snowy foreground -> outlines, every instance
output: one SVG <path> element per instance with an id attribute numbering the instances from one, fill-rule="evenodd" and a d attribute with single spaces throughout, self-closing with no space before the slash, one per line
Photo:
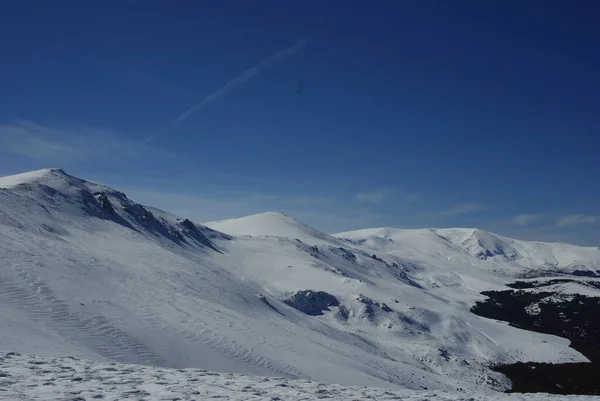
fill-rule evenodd
<path id="1" fill-rule="evenodd" d="M 269 213 L 237 219 L 201 224 L 135 202 L 119 191 L 51 169 L 0 178 L 0 350 L 53 358 L 68 356 L 108 363 L 131 363 L 156 367 L 135 367 L 133 372 L 159 372 L 158 368 L 197 368 L 237 374 L 311 380 L 346 385 L 450 392 L 510 389 L 508 378 L 490 369 L 490 365 L 532 361 L 556 363 L 589 361 L 586 357 L 569 346 L 568 339 L 523 330 L 473 314 L 470 307 L 485 299 L 482 290 L 502 290 L 516 279 L 586 274 L 591 281 L 600 271 L 600 248 L 520 241 L 475 229 L 439 229 L 405 230 L 382 228 L 329 235 L 279 213 Z M 582 277 L 581 285 L 561 284 L 556 290 L 566 294 L 574 292 L 600 297 L 600 288 L 585 285 Z M 223 391 L 235 391 L 232 386 L 250 381 L 269 385 L 277 382 L 221 376 L 202 376 L 220 383 L 232 381 Z M 183 389 L 192 373 L 164 370 Z M 8 381 L 27 392 L 27 380 L 15 370 Z M 274 387 L 269 389 L 275 396 L 290 389 Z M 288 382 L 297 386 L 319 389 L 303 382 Z M 125 391 L 134 387 L 134 382 L 117 387 Z M 327 391 L 351 391 L 329 386 Z M 215 385 L 202 391 L 221 391 Z M 73 361 L 73 369 L 87 364 Z M 33 381 L 55 373 L 41 373 Z M 145 376 L 143 380 L 156 384 L 156 380 Z M 536 313 L 536 305 L 530 305 L 531 313 Z"/>
<path id="2" fill-rule="evenodd" d="M 295 380 L 273 377 L 257 377 L 211 372 L 200 369 L 172 369 L 138 365 L 96 362 L 71 358 L 45 358 L 4 352 L 0 356 L 0 400 L 65 400 L 78 401 L 99 399 L 104 400 L 206 400 L 211 399 L 249 401 L 256 400 L 283 401 L 308 400 L 357 401 L 362 400 L 451 401 L 574 400 L 592 400 L 598 397 L 574 396 L 556 396 L 545 394 L 533 394 L 521 395 L 515 394 L 431 391 L 395 390 L 367 387 L 357 387 L 326 384 L 305 380 Z"/>

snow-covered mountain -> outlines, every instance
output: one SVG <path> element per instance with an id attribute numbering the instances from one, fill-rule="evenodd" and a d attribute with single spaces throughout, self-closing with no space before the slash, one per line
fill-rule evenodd
<path id="1" fill-rule="evenodd" d="M 0 178 L 0 350 L 21 352 L 51 357 L 69 355 L 80 358 L 181 368 L 200 368 L 224 372 L 312 379 L 331 383 L 438 390 L 474 389 L 483 386 L 504 390 L 511 384 L 504 376 L 489 369 L 490 364 L 523 361 L 556 362 L 584 362 L 588 359 L 570 347 L 567 339 L 523 330 L 470 313 L 470 307 L 485 298 L 480 291 L 503 289 L 518 276 L 600 271 L 600 249 L 519 241 L 476 229 L 399 230 L 384 228 L 328 235 L 281 214 L 271 213 L 201 225 L 157 209 L 138 204 L 119 191 L 70 176 L 61 170 L 51 169 Z"/>
<path id="2" fill-rule="evenodd" d="M 478 229 L 466 228 L 438 229 L 411 229 L 375 228 L 335 234 L 334 236 L 360 246 L 365 246 L 375 251 L 404 256 L 413 255 L 419 260 L 423 255 L 440 259 L 468 261 L 488 269 L 492 266 L 508 269 L 515 275 L 528 275 L 561 274 L 600 275 L 600 247 L 584 247 L 561 243 L 551 243 L 516 240 Z M 479 263 L 480 259 L 490 263 Z"/>
<path id="3" fill-rule="evenodd" d="M 344 245 L 341 241 L 330 235 L 310 227 L 291 217 L 279 212 L 268 212 L 260 214 L 248 216 L 240 218 L 204 223 L 207 226 L 222 232 L 237 236 L 281 237 L 290 239 L 299 239 L 311 245 Z"/>

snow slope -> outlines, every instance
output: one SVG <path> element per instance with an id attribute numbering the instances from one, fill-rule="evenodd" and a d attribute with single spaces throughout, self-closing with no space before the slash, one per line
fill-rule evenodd
<path id="1" fill-rule="evenodd" d="M 582 401 L 598 399 L 590 396 L 555 396 L 547 394 L 529 394 L 525 395 L 484 392 L 458 392 L 391 390 L 368 387 L 346 387 L 303 380 L 291 380 L 283 378 L 257 377 L 215 373 L 200 369 L 169 369 L 138 365 L 111 364 L 70 358 L 45 358 L 8 353 L 0 355 L 0 398 L 8 400 L 76 400 L 99 399 L 105 400 L 140 399 L 150 401 L 157 400 L 204 400 L 211 399 L 247 401 L 272 401 L 279 400 L 292 401 L 325 399 L 335 401 L 391 400 L 420 401 L 432 400 L 443 401 L 515 401 L 519 400 L 544 401 L 563 400 Z"/>
<path id="2" fill-rule="evenodd" d="M 592 271 L 598 266 L 594 250 L 567 248 L 575 257 L 569 261 L 561 244 L 510 245 L 528 258 L 505 258 L 508 252 L 482 259 L 468 241 L 474 233 L 459 231 L 374 229 L 331 237 L 283 215 L 271 213 L 203 225 L 136 203 L 118 191 L 70 176 L 57 168 L 0 178 L 0 349 L 53 357 L 68 355 L 79 358 L 179 368 L 200 368 L 223 372 L 307 379 L 349 385 L 438 390 L 508 388 L 508 379 L 488 369 L 490 363 L 588 361 L 564 339 L 522 330 L 474 315 L 468 310 L 479 299 L 481 290 L 501 288 L 524 271 L 537 269 L 536 260 L 547 260 L 546 247 L 562 259 L 556 266 L 569 270 L 574 263 Z"/>
<path id="3" fill-rule="evenodd" d="M 488 268 L 501 266 L 506 273 L 511 272 L 515 275 L 524 275 L 567 274 L 575 272 L 584 272 L 600 274 L 600 247 L 584 247 L 560 243 L 549 243 L 517 240 L 505 237 L 478 229 L 415 229 L 374 228 L 334 234 L 336 238 L 344 239 L 356 245 L 364 245 L 375 251 L 420 258 L 424 255 L 441 259 L 465 261 Z"/>

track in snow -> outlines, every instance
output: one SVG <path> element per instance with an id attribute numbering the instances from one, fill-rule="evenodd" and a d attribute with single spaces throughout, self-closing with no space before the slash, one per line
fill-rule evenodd
<path id="1" fill-rule="evenodd" d="M 175 328 L 166 321 L 151 307 L 146 303 L 140 302 L 134 295 L 128 296 L 129 286 L 119 281 L 119 294 L 133 310 L 136 316 L 140 317 L 151 327 L 156 330 L 171 332 L 179 338 L 183 337 L 189 341 L 218 352 L 228 358 L 233 359 L 248 367 L 254 367 L 275 374 L 295 378 L 310 378 L 306 374 L 292 366 L 274 361 L 258 354 L 251 349 L 240 344 L 219 332 L 219 327 L 201 319 L 199 315 L 193 315 L 167 302 L 160 305 L 169 311 L 168 315 L 177 321 L 184 323 Z M 244 328 L 229 324 L 227 329 L 241 332 Z M 210 315 L 210 310 L 204 312 Z"/>
<path id="2" fill-rule="evenodd" d="M 86 316 L 69 310 L 69 306 L 55 296 L 50 288 L 22 267 L 18 267 L 14 276 L 10 277 L 5 273 L 0 276 L 0 297 L 2 301 L 13 305 L 22 310 L 30 319 L 41 322 L 47 327 L 58 333 L 67 340 L 86 346 L 108 359 L 126 363 L 138 363 L 162 366 L 167 366 L 166 361 L 137 339 L 117 328 L 106 318 L 100 315 Z"/>

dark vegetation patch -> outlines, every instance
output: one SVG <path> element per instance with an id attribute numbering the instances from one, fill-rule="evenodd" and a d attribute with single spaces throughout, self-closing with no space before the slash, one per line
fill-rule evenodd
<path id="1" fill-rule="evenodd" d="M 538 281 L 518 281 L 514 283 L 507 284 L 508 287 L 516 289 L 528 289 L 545 287 L 560 284 L 570 283 L 570 282 L 578 284 L 595 288 L 600 290 L 600 281 L 585 281 L 569 279 L 567 278 L 563 279 L 557 279 Z"/>
<path id="2" fill-rule="evenodd" d="M 481 293 L 489 298 L 483 302 L 477 302 L 470 311 L 480 316 L 505 321 L 512 326 L 527 330 L 554 335 L 569 339 L 572 347 L 587 357 L 592 363 L 574 363 L 556 364 L 529 362 L 494 366 L 493 370 L 504 374 L 511 379 L 513 386 L 510 392 L 544 392 L 558 394 L 600 395 L 600 298 L 573 294 L 566 295 L 553 292 L 540 292 L 534 293 L 521 290 L 527 288 L 538 288 L 563 282 L 559 279 L 542 282 L 519 282 L 509 285 L 519 290 L 489 291 Z M 538 306 L 532 309 L 531 305 Z"/>
<path id="3" fill-rule="evenodd" d="M 576 270 L 571 273 L 571 274 L 575 276 L 586 277 L 591 277 L 600 278 L 600 270 L 595 271 L 587 270 Z"/>
<path id="4" fill-rule="evenodd" d="M 552 364 L 546 363 L 519 362 L 515 364 L 498 366 L 492 369 L 505 375 L 511 379 L 513 386 L 509 392 L 518 392 L 522 393 L 535 392 L 542 392 L 565 395 L 571 394 L 588 395 L 600 395 L 599 375 L 600 367 L 598 364 L 576 363 Z"/>
<path id="5" fill-rule="evenodd" d="M 570 277 L 568 276 L 583 277 L 600 278 L 600 270 L 587 270 L 583 268 L 579 269 L 571 267 L 573 270 L 565 269 L 558 269 L 553 267 L 548 267 L 543 270 L 529 270 L 525 272 L 518 277 L 523 278 L 551 277 L 556 276 L 563 276 Z"/>

